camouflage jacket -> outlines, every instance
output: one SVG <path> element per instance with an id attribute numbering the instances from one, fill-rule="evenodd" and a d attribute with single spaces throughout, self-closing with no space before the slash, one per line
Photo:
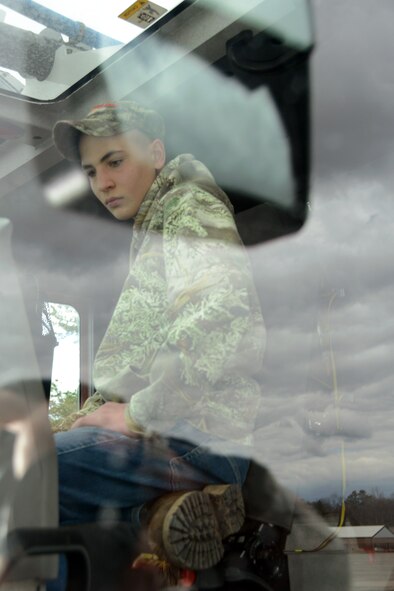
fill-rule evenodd
<path id="1" fill-rule="evenodd" d="M 230 202 L 205 166 L 189 155 L 182 155 L 169 162 L 159 174 L 145 198 L 135 219 L 130 254 L 130 270 L 106 333 L 97 353 L 94 366 L 94 380 L 97 391 L 104 400 L 129 401 L 128 409 L 132 420 L 148 430 L 167 432 L 180 418 L 188 421 L 200 430 L 231 440 L 247 442 L 251 434 L 261 398 L 259 386 L 253 376 L 260 369 L 265 342 L 265 330 L 250 270 L 248 258 L 237 231 Z"/>

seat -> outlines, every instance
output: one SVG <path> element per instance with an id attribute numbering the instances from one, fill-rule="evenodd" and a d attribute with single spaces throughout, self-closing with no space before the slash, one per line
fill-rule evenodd
<path id="1" fill-rule="evenodd" d="M 47 415 L 47 408 L 27 317 L 16 270 L 11 251 L 11 223 L 6 219 L 0 217 L 0 273 L 1 277 L 0 334 L 0 513 L 1 517 L 0 538 L 0 581 L 6 577 L 8 581 L 18 581 L 18 585 L 27 580 L 43 580 L 53 575 L 56 568 L 56 558 L 39 557 L 22 559 L 13 567 L 8 536 L 20 527 L 42 528 L 56 526 L 58 518 L 57 475 L 55 448 Z"/>

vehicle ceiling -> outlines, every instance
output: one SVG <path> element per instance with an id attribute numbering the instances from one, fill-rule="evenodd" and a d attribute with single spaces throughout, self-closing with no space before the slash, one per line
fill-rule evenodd
<path id="1" fill-rule="evenodd" d="M 145 101 L 152 105 L 159 103 L 164 116 L 174 121 L 178 115 L 171 106 L 171 101 L 163 99 L 163 77 L 171 81 L 171 92 L 176 85 L 177 93 L 186 93 L 191 81 L 190 76 L 196 81 L 197 67 L 191 72 L 189 57 L 192 51 L 198 63 L 198 70 L 203 71 L 206 66 L 220 59 L 224 54 L 226 40 L 245 28 L 244 22 L 233 22 L 234 16 L 221 12 L 214 13 L 206 6 L 201 6 L 197 2 L 190 5 L 162 26 L 122 53 L 120 57 L 112 62 L 109 68 L 104 68 L 92 79 L 60 101 L 46 102 L 32 101 L 6 94 L 1 95 L 2 113 L 2 126 L 8 128 L 10 139 L 4 137 L 0 147 L 0 196 L 4 195 L 54 166 L 59 164 L 61 160 L 53 145 L 50 133 L 55 122 L 62 118 L 76 118 L 84 114 L 88 105 L 99 104 L 103 102 L 128 98 Z M 258 4 L 257 0 L 249 0 L 245 3 L 245 10 Z M 132 76 L 125 76 L 123 72 L 132 72 Z"/>
<path id="2" fill-rule="evenodd" d="M 230 10 L 213 10 L 208 0 L 192 2 L 161 26 L 146 35 L 142 41 L 124 50 L 117 59 L 62 100 L 50 102 L 29 101 L 6 94 L 1 95 L 2 119 L 22 131 L 19 136 L 4 141 L 0 146 L 0 195 L 1 215 L 10 218 L 14 225 L 14 237 L 16 256 L 26 269 L 31 265 L 35 250 L 25 246 L 34 244 L 38 235 L 47 245 L 48 266 L 60 265 L 63 259 L 71 260 L 76 257 L 90 261 L 89 250 L 102 252 L 97 240 L 75 240 L 75 253 L 69 233 L 72 224 L 72 234 L 83 233 L 83 223 L 74 216 L 68 217 L 64 213 L 89 213 L 106 221 L 101 231 L 103 238 L 111 224 L 111 216 L 92 199 L 86 184 L 81 185 L 81 179 L 77 180 L 77 198 L 53 204 L 49 194 L 55 180 L 72 178 L 77 168 L 62 159 L 53 145 L 51 131 L 56 120 L 77 118 L 85 114 L 88 107 L 114 100 L 131 99 L 156 107 L 164 116 L 167 126 L 166 144 L 170 157 L 176 153 L 189 152 L 206 162 L 206 145 L 200 140 L 215 122 L 216 114 L 206 109 L 193 121 L 193 114 L 188 106 L 209 81 L 214 63 L 214 71 L 220 72 L 224 82 L 228 75 L 225 56 L 227 41 L 246 28 L 257 33 L 254 10 L 262 0 L 245 0 L 240 8 L 235 0 L 227 4 L 238 6 L 238 19 Z M 237 190 L 224 186 L 237 209 L 244 209 L 255 203 L 246 200 L 238 207 L 244 196 L 237 195 Z M 129 232 L 113 234 L 114 249 L 123 247 L 129 239 Z M 103 249 L 103 256 L 111 256 L 109 249 Z M 280 11 L 274 9 L 274 17 L 280 19 Z M 53 193 L 58 192 L 55 184 Z"/>

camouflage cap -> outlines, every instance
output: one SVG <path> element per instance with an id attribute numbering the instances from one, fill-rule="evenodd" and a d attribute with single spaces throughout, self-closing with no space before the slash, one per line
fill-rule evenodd
<path id="1" fill-rule="evenodd" d="M 53 130 L 53 136 L 56 147 L 63 156 L 70 160 L 79 161 L 79 139 L 81 134 L 99 137 L 106 137 L 121 134 L 136 129 L 144 133 L 152 139 L 164 139 L 164 133 L 165 129 L 163 119 L 156 111 L 148 109 L 130 101 L 122 101 L 115 103 L 108 103 L 94 106 L 82 120 L 61 120 L 56 123 Z"/>

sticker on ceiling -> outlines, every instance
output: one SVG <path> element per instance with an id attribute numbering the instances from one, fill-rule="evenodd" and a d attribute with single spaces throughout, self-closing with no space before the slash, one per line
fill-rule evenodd
<path id="1" fill-rule="evenodd" d="M 133 3 L 130 7 L 120 14 L 119 17 L 133 24 L 145 29 L 167 12 L 167 9 L 147 0 L 139 0 Z"/>

